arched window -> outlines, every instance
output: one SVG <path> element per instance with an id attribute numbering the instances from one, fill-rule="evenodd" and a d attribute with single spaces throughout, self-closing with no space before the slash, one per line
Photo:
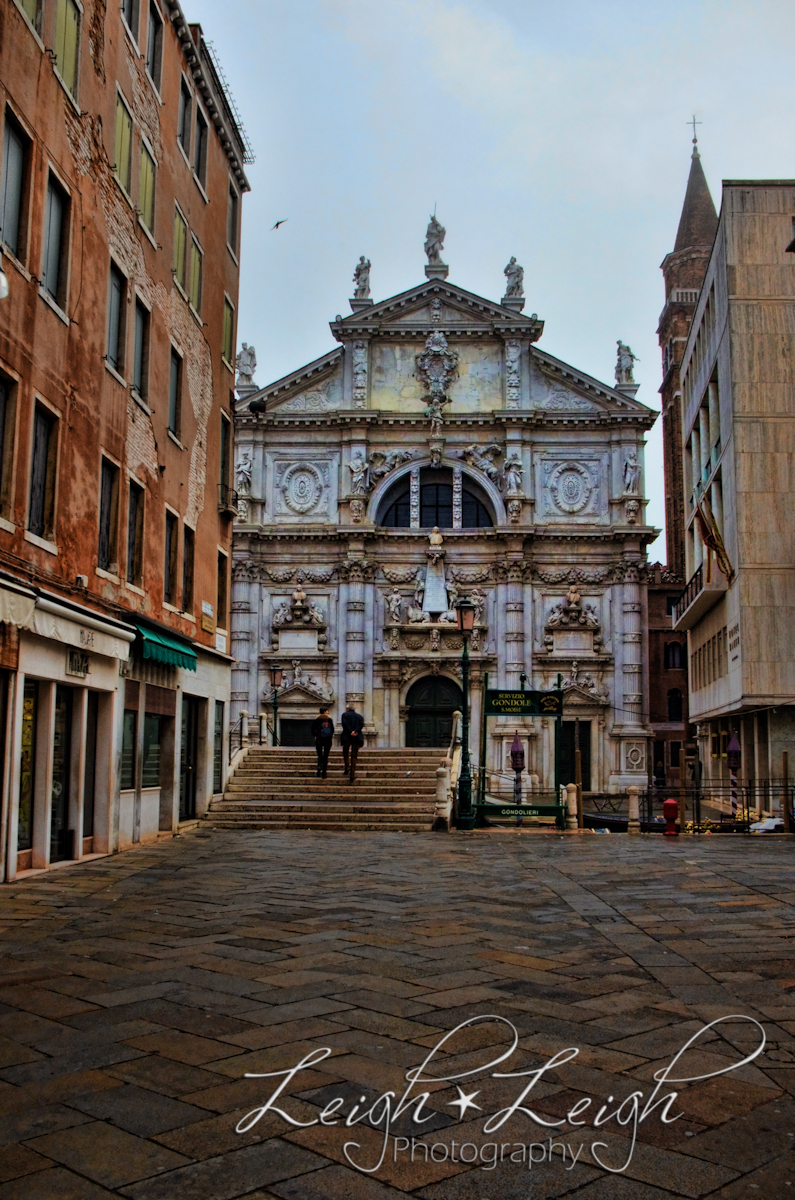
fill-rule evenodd
<path id="1" fill-rule="evenodd" d="M 441 529 L 451 529 L 453 525 L 453 497 L 452 474 L 449 470 L 428 468 L 422 471 L 420 482 L 420 527 L 427 529 L 437 526 Z M 399 482 L 396 491 L 387 497 L 387 507 L 377 523 L 386 528 L 410 528 L 410 485 L 407 477 Z M 474 487 L 462 487 L 462 529 L 494 527 L 494 520 L 486 505 L 475 492 Z"/>
<path id="2" fill-rule="evenodd" d="M 678 689 L 670 689 L 667 694 L 668 706 L 668 720 L 672 722 L 680 722 L 683 718 L 683 700 L 681 691 Z"/>
<path id="3" fill-rule="evenodd" d="M 664 647 L 664 669 L 669 670 L 684 669 L 684 648 L 680 642 L 673 642 L 671 643 L 666 643 Z"/>

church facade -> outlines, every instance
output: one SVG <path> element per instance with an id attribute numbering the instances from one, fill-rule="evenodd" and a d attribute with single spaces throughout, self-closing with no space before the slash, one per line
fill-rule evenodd
<path id="1" fill-rule="evenodd" d="M 379 304 L 369 296 L 369 261 L 360 259 L 350 314 L 330 322 L 338 348 L 264 389 L 241 367 L 236 418 L 238 512 L 234 535 L 232 601 L 233 717 L 272 712 L 271 667 L 284 671 L 277 695 L 281 744 L 307 744 L 309 722 L 326 701 L 336 722 L 349 702 L 363 713 L 369 746 L 448 746 L 453 710 L 461 706 L 461 637 L 455 623 L 455 601 L 466 594 L 477 607 L 470 670 L 473 763 L 479 762 L 483 687 L 549 689 L 561 678 L 564 691 L 563 783 L 572 777 L 574 739 L 580 743 L 585 791 L 616 791 L 648 779 L 648 662 L 646 626 L 646 546 L 657 534 L 645 522 L 642 446 L 656 415 L 635 399 L 631 351 L 620 342 L 616 386 L 605 385 L 540 349 L 543 320 L 525 315 L 521 268 L 512 260 L 506 269 L 507 292 L 498 304 L 451 284 L 440 253 L 444 232 L 433 220 L 428 230 L 426 281 Z M 540 787 L 553 787 L 555 721 L 541 717 L 519 723 L 529 769 Z M 487 770 L 496 779 L 507 770 L 516 720 L 488 719 Z"/>

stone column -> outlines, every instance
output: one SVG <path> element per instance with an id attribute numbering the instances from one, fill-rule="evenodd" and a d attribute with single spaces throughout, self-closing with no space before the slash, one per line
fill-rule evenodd
<path id="1" fill-rule="evenodd" d="M 638 568 L 632 563 L 625 571 L 623 590 L 623 702 L 624 712 L 621 725 L 642 725 L 642 693 L 641 689 L 642 663 L 641 600 Z"/>
<path id="2" fill-rule="evenodd" d="M 506 686 L 508 690 L 520 690 L 520 676 L 525 668 L 524 644 L 525 640 L 524 626 L 523 570 L 521 561 L 508 564 L 505 609 L 506 616 L 505 625 L 505 652 Z"/>
<path id="3" fill-rule="evenodd" d="M 469 733 L 470 753 L 470 759 L 473 765 L 480 765 L 481 745 L 481 733 L 483 701 L 483 672 L 479 663 L 471 663 L 469 673 L 469 713 L 470 729 Z"/>
<path id="4" fill-rule="evenodd" d="M 710 459 L 710 451 L 711 447 L 710 442 L 709 415 L 708 410 L 703 404 L 699 411 L 700 454 L 701 467 L 704 474 L 708 474 Z"/>
<path id="5" fill-rule="evenodd" d="M 361 561 L 354 561 L 346 564 L 348 589 L 346 608 L 346 666 L 344 706 L 352 703 L 360 712 L 364 704 L 365 665 L 365 579 L 371 575 L 367 565 Z"/>
<path id="6" fill-rule="evenodd" d="M 720 411 L 718 385 L 717 381 L 711 381 L 708 385 L 708 402 L 710 437 L 710 447 L 714 446 L 720 439 Z"/>

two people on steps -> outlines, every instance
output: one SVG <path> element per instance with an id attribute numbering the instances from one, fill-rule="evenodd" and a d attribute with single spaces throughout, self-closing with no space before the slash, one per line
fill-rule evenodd
<path id="1" fill-rule="evenodd" d="M 348 706 L 342 717 L 342 730 L 341 741 L 344 763 L 344 773 L 349 776 L 349 783 L 354 783 L 358 753 L 364 742 L 363 733 L 364 719 L 362 715 L 357 713 L 353 705 Z M 328 705 L 319 709 L 319 714 L 311 728 L 311 733 L 314 739 L 317 753 L 317 777 L 326 779 L 327 775 L 328 760 L 334 737 L 334 724 L 329 715 Z"/>

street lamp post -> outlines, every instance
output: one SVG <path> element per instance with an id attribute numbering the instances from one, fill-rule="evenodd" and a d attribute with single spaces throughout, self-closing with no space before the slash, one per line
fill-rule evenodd
<path id="1" fill-rule="evenodd" d="M 277 732 L 278 706 L 278 690 L 282 681 L 283 671 L 281 667 L 273 665 L 270 669 L 270 679 L 272 687 L 273 713 L 273 746 L 276 747 L 278 743 Z"/>
<path id="2" fill-rule="evenodd" d="M 463 638 L 462 663 L 462 679 L 463 701 L 461 753 L 461 767 L 458 783 L 458 827 L 462 829 L 474 829 L 475 815 L 472 805 L 472 782 L 469 749 L 469 663 L 468 640 L 473 630 L 476 608 L 470 599 L 463 597 L 455 604 L 458 628 Z"/>

